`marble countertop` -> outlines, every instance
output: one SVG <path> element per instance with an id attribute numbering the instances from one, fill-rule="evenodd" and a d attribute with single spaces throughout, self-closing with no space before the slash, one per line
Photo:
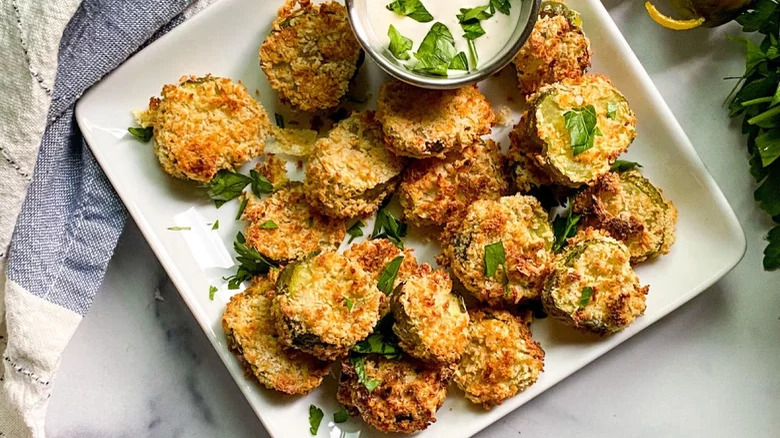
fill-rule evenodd
<path id="1" fill-rule="evenodd" d="M 761 271 L 763 240 L 770 221 L 754 204 L 744 139 L 721 105 L 734 83 L 722 78 L 742 74 L 745 59 L 740 46 L 726 40 L 725 33 L 737 34 L 738 26 L 678 33 L 657 28 L 646 16 L 641 1 L 603 0 L 605 4 L 740 218 L 749 243 L 745 259 L 728 275 L 700 296 L 484 431 L 480 436 L 554 437 L 559 436 L 656 436 L 761 437 L 777 436 L 780 425 L 778 398 L 780 391 L 780 274 Z M 254 437 L 267 435 L 134 224 L 128 224 L 98 296 L 64 354 L 47 418 L 48 437 Z"/>

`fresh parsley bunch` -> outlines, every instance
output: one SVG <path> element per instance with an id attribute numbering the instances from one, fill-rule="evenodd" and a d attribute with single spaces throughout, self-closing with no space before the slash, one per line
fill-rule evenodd
<path id="1" fill-rule="evenodd" d="M 765 250 L 763 264 L 765 269 L 772 270 L 780 268 L 780 159 L 780 85 L 780 7 L 775 0 L 757 0 L 735 20 L 743 26 L 743 32 L 757 32 L 764 36 L 760 44 L 743 37 L 729 39 L 742 43 L 746 48 L 746 71 L 737 84 L 728 99 L 730 117 L 743 116 L 742 132 L 748 136 L 747 144 L 750 157 L 750 170 L 758 185 L 754 195 L 760 207 L 772 217 L 775 225 L 768 234 L 768 245 Z"/>

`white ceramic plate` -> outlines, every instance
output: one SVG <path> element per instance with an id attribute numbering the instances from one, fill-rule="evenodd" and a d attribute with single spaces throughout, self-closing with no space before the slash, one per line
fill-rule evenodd
<path id="1" fill-rule="evenodd" d="M 264 389 L 245 377 L 239 363 L 228 350 L 219 320 L 230 294 L 221 278 L 232 272 L 232 242 L 241 225 L 234 218 L 238 207 L 235 201 L 218 210 L 196 186 L 169 177 L 161 171 L 149 145 L 142 144 L 127 134 L 126 127 L 134 125 L 130 110 L 145 108 L 149 97 L 158 94 L 163 84 L 176 82 L 181 75 L 210 73 L 243 81 L 253 93 L 256 89 L 269 113 L 288 113 L 275 99 L 257 62 L 257 51 L 282 0 L 222 0 L 138 53 L 86 93 L 75 110 L 79 125 L 99 163 L 247 399 L 273 437 L 308 436 L 308 407 L 314 403 L 326 412 L 318 436 L 340 437 L 359 430 L 364 438 L 381 435 L 354 419 L 340 425 L 332 424 L 332 413 L 339 409 L 335 400 L 336 380 L 328 378 L 322 387 L 305 397 L 285 397 Z M 544 374 L 534 386 L 489 412 L 470 405 L 454 387 L 434 424 L 420 436 L 466 437 L 476 433 L 600 356 L 697 295 L 733 268 L 745 252 L 745 238 L 734 214 L 641 65 L 598 0 L 568 0 L 569 5 L 580 12 L 594 52 L 593 71 L 605 73 L 627 97 L 639 120 L 638 136 L 627 157 L 643 164 L 645 175 L 662 188 L 679 209 L 678 239 L 670 254 L 636 268 L 641 281 L 651 285 L 645 315 L 620 334 L 604 338 L 582 335 L 547 318 L 533 323 L 532 331 L 547 353 Z M 480 86 L 497 109 L 506 104 L 515 110 L 515 121 L 522 99 L 515 93 L 511 67 L 499 78 L 492 78 Z M 387 78 L 368 60 L 361 72 L 364 88 L 357 93 L 373 92 Z M 418 258 L 431 262 L 438 249 L 407 242 L 417 249 Z M 493 136 L 505 144 L 508 127 L 497 127 Z M 209 285 L 220 287 L 214 301 L 208 300 Z M 171 226 L 191 226 L 192 231 L 168 231 Z M 215 232 L 208 224 L 218 219 L 221 227 Z"/>

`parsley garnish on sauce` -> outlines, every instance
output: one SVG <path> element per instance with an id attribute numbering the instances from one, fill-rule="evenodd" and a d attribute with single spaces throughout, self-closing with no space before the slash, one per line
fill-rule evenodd
<path id="1" fill-rule="evenodd" d="M 128 132 L 142 142 L 146 143 L 150 141 L 153 136 L 153 127 L 141 128 L 133 127 L 129 127 Z"/>
<path id="2" fill-rule="evenodd" d="M 578 155 L 592 148 L 594 144 L 595 136 L 602 135 L 597 125 L 597 118 L 595 109 L 592 104 L 581 108 L 575 108 L 564 113 L 565 126 L 570 135 L 570 142 L 574 156 Z"/>
<path id="3" fill-rule="evenodd" d="M 581 292 L 581 296 L 578 305 L 578 309 L 581 310 L 585 308 L 590 302 L 593 295 L 594 291 L 592 287 L 584 287 Z"/>
<path id="4" fill-rule="evenodd" d="M 415 65 L 411 67 L 411 71 L 438 76 L 447 76 L 448 69 L 463 69 L 463 62 L 465 54 L 462 56 L 456 51 L 454 39 L 447 26 L 439 22 L 436 22 L 423 40 L 418 50 L 415 55 L 418 61 Z"/>
<path id="5" fill-rule="evenodd" d="M 421 0 L 395 0 L 386 6 L 387 9 L 396 13 L 397 14 L 411 18 L 419 22 L 424 23 L 432 21 L 433 17 L 425 7 Z M 434 0 L 438 2 L 442 0 Z"/>
<path id="6" fill-rule="evenodd" d="M 413 48 L 413 41 L 410 39 L 404 36 L 392 25 L 389 25 L 388 35 L 390 39 L 389 50 L 397 59 L 404 60 L 408 60 L 412 57 L 407 52 Z"/>
<path id="7" fill-rule="evenodd" d="M 310 431 L 311 435 L 316 435 L 318 431 L 319 427 L 324 416 L 324 414 L 322 410 L 314 405 L 310 405 L 309 411 L 309 415 Z"/>

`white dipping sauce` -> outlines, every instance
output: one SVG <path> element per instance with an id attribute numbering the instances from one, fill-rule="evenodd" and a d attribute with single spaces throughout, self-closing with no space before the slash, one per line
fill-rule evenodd
<path id="1" fill-rule="evenodd" d="M 388 30 L 391 24 L 404 36 L 413 40 L 413 48 L 408 53 L 412 55 L 409 61 L 396 60 L 410 66 L 416 63 L 413 53 L 417 51 L 422 41 L 435 23 L 439 22 L 447 26 L 454 38 L 457 51 L 462 52 L 470 59 L 468 42 L 463 36 L 464 32 L 456 16 L 460 13 L 461 8 L 468 9 L 488 4 L 490 0 L 422 0 L 423 4 L 433 17 L 433 21 L 421 23 L 409 17 L 397 14 L 386 7 L 393 0 L 367 0 L 368 10 L 372 29 L 383 48 L 387 49 L 390 43 L 388 35 Z M 510 15 L 506 15 L 496 10 L 492 17 L 480 22 L 486 33 L 474 40 L 478 56 L 477 68 L 483 65 L 501 51 L 506 45 L 517 23 L 521 7 L 520 0 L 511 0 Z M 465 75 L 465 71 L 449 70 L 449 76 Z M 388 51 L 388 56 L 393 57 Z"/>

